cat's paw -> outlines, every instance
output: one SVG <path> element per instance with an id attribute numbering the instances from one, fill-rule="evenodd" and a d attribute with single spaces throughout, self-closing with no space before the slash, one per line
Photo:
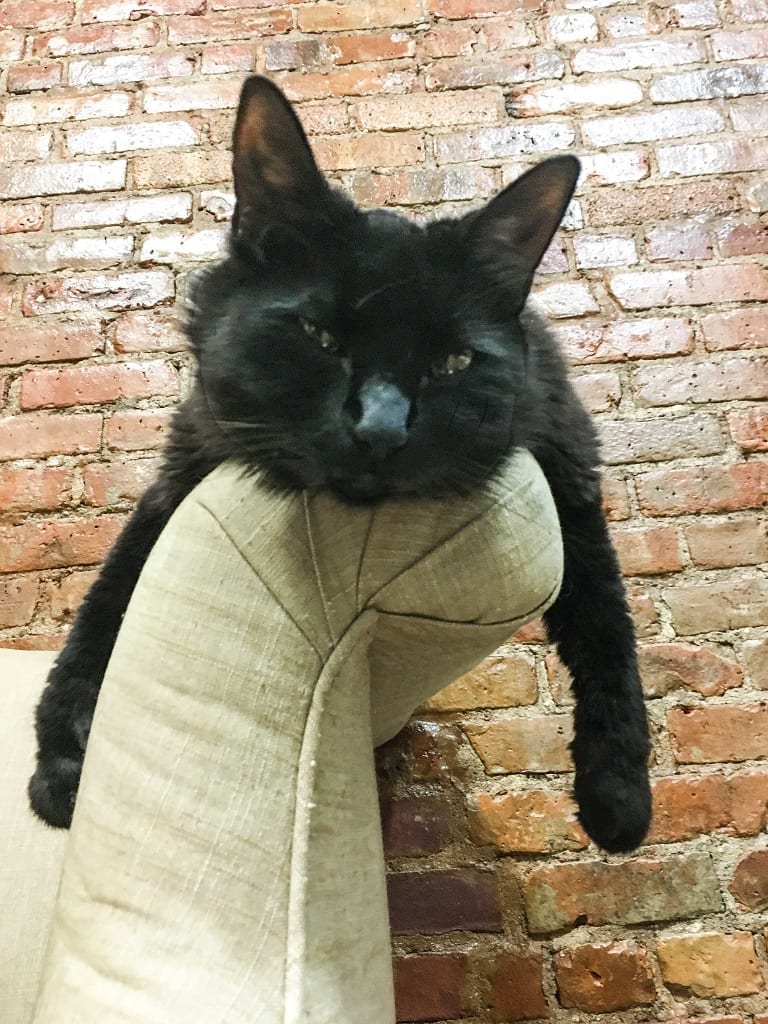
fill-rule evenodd
<path id="1" fill-rule="evenodd" d="M 640 845 L 649 830 L 652 813 L 650 786 L 646 766 L 634 764 L 630 765 L 618 763 L 610 768 L 582 773 L 577 771 L 574 791 L 579 810 L 579 821 L 586 832 L 600 847 L 609 852 L 628 852 Z"/>
<path id="2" fill-rule="evenodd" d="M 69 828 L 71 821 L 82 768 L 83 759 L 82 754 L 79 758 L 58 756 L 39 762 L 36 770 L 29 782 L 28 793 L 31 806 L 36 815 L 48 824 L 58 828 Z"/>

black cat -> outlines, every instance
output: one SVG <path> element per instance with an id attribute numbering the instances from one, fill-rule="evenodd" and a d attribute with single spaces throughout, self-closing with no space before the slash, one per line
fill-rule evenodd
<path id="1" fill-rule="evenodd" d="M 276 487 L 327 487 L 346 499 L 366 502 L 397 495 L 438 496 L 467 493 L 494 474 L 515 446 L 530 449 L 545 472 L 559 512 L 565 547 L 565 577 L 559 597 L 544 617 L 548 632 L 573 677 L 575 696 L 575 791 L 581 822 L 591 837 L 608 851 L 630 850 L 641 842 L 650 824 L 649 736 L 636 659 L 634 633 L 616 557 L 602 515 L 596 431 L 568 381 L 563 357 L 544 323 L 525 306 L 535 270 L 553 235 L 575 187 L 580 165 L 572 156 L 555 157 L 536 166 L 476 213 L 419 226 L 389 211 L 361 211 L 322 177 L 294 111 L 278 89 L 264 78 L 252 77 L 242 91 L 233 140 L 236 201 L 229 257 L 200 275 L 190 297 L 188 332 L 198 364 L 194 391 L 175 413 L 163 469 L 139 503 L 86 598 L 48 680 L 37 714 L 38 762 L 29 790 L 33 810 L 52 826 L 68 827 L 96 697 L 123 613 L 146 557 L 177 504 L 223 459 L 233 458 L 262 471 Z"/>

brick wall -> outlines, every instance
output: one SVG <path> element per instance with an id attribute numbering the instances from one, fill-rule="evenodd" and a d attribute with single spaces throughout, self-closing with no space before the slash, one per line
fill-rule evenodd
<path id="1" fill-rule="evenodd" d="M 239 84 L 250 69 L 269 72 L 299 104 L 322 164 L 363 204 L 390 204 L 417 215 L 466 206 L 491 194 L 541 155 L 568 149 L 584 159 L 584 181 L 538 280 L 538 298 L 553 317 L 604 439 L 607 503 L 632 598 L 655 737 L 656 824 L 645 848 L 631 857 L 605 857 L 586 843 L 569 803 L 569 694 L 562 672 L 535 625 L 432 703 L 381 756 L 400 1013 L 404 1021 L 693 1021 L 710 1024 L 767 1024 L 768 588 L 764 510 L 768 486 L 768 269 L 768 176 L 768 6 L 765 0 L 663 0 L 646 4 L 591 0 L 381 0 L 341 4 L 253 0 L 4 0 L 0 7 L 0 311 L 0 502 L 7 511 L 0 533 L 0 645 L 57 648 L 79 600 L 154 467 L 170 411 L 188 382 L 189 361 L 173 319 L 174 298 L 189 267 L 217 253 L 231 205 L 227 146 Z"/>

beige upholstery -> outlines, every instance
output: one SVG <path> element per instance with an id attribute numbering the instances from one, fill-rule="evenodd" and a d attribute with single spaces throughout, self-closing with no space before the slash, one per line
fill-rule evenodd
<path id="1" fill-rule="evenodd" d="M 474 498 L 350 508 L 325 494 L 276 495 L 228 465 L 214 472 L 179 509 L 150 557 L 124 621 L 100 699 L 67 850 L 35 1021 L 39 1024 L 220 1024 L 392 1024 L 394 1017 L 384 874 L 371 746 L 396 733 L 417 704 L 468 669 L 553 600 L 561 579 L 562 559 L 556 516 L 545 480 L 529 455 L 514 456 L 502 479 Z M 28 818 L 16 827 L 39 840 L 54 873 L 60 838 Z M 13 1010 L 2 1021 L 27 1024 L 28 1016 Z"/>

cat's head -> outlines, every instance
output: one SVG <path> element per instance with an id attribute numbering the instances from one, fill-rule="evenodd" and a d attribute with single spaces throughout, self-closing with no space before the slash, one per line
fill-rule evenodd
<path id="1" fill-rule="evenodd" d="M 556 230 L 575 186 L 579 165 L 573 157 L 554 157 L 528 172 L 481 209 L 462 218 L 419 226 L 392 212 L 360 209 L 330 186 L 318 168 L 295 112 L 280 91 L 265 78 L 253 77 L 243 87 L 234 134 L 233 161 L 236 198 L 230 257 L 202 278 L 189 328 L 200 364 L 200 380 L 210 408 L 237 455 L 268 471 L 273 479 L 290 486 L 328 486 L 351 499 L 364 500 L 395 494 L 464 493 L 489 476 L 514 444 L 526 386 L 527 344 L 518 319 L 538 264 Z"/>

